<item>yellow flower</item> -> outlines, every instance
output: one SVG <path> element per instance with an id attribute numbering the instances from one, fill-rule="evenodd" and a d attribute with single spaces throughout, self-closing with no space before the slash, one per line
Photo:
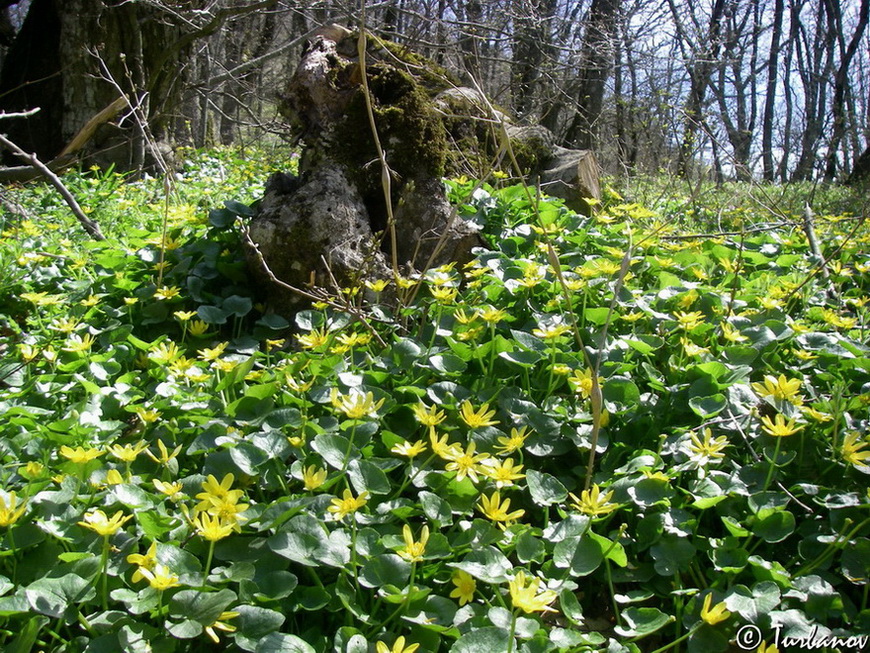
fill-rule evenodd
<path id="1" fill-rule="evenodd" d="M 801 410 L 803 414 L 819 422 L 827 422 L 832 420 L 833 418 L 830 414 L 820 411 L 812 407 L 802 407 Z"/>
<path id="2" fill-rule="evenodd" d="M 18 345 L 17 345 L 22 358 L 25 363 L 29 363 L 37 357 L 40 352 L 39 349 L 29 344 L 23 343 Z"/>
<path id="3" fill-rule="evenodd" d="M 156 490 L 170 498 L 174 497 L 180 493 L 184 485 L 180 482 L 166 483 L 158 479 L 154 479 L 152 482 Z"/>
<path id="4" fill-rule="evenodd" d="M 198 351 L 197 357 L 201 360 L 208 362 L 217 360 L 224 352 L 229 343 L 227 342 L 222 342 L 212 348 L 203 348 Z"/>
<path id="5" fill-rule="evenodd" d="M 483 404 L 479 410 L 475 411 L 470 401 L 464 401 L 460 410 L 460 416 L 465 423 L 471 428 L 477 428 L 497 425 L 500 422 L 490 419 L 496 415 L 495 409 L 490 411 L 488 403 Z"/>
<path id="6" fill-rule="evenodd" d="M 146 454 L 156 463 L 166 465 L 180 453 L 182 446 L 178 445 L 170 454 L 162 440 L 158 440 L 157 443 L 159 451 L 159 455 L 155 455 L 148 449 L 145 450 Z"/>
<path id="7" fill-rule="evenodd" d="M 25 512 L 27 507 L 26 501 L 18 507 L 18 498 L 15 491 L 8 493 L 6 497 L 0 496 L 0 527 L 9 527 L 15 524 Z"/>
<path id="8" fill-rule="evenodd" d="M 433 452 L 443 459 L 452 460 L 462 453 L 457 444 L 448 443 L 448 435 L 446 434 L 441 437 L 438 436 L 433 425 L 430 429 L 430 441 Z"/>
<path id="9" fill-rule="evenodd" d="M 266 339 L 266 346 L 267 352 L 271 352 L 274 349 L 278 349 L 284 346 L 286 339 Z"/>
<path id="10" fill-rule="evenodd" d="M 478 508 L 487 518 L 495 522 L 503 528 L 522 517 L 526 513 L 522 508 L 509 513 L 511 500 L 507 498 L 502 501 L 501 496 L 499 491 L 495 491 L 490 497 L 482 496 Z"/>
<path id="11" fill-rule="evenodd" d="M 773 437 L 785 437 L 793 435 L 803 428 L 803 426 L 795 426 L 795 419 L 789 419 L 788 422 L 782 414 L 777 414 L 773 421 L 767 416 L 761 416 L 762 430 L 769 435 Z"/>
<path id="12" fill-rule="evenodd" d="M 721 327 L 723 336 L 727 341 L 737 343 L 744 342 L 748 340 L 747 336 L 742 335 L 738 329 L 727 322 L 722 322 Z"/>
<path id="13" fill-rule="evenodd" d="M 68 446 L 62 445 L 59 451 L 62 456 L 77 464 L 84 464 L 89 462 L 104 454 L 105 452 L 99 449 L 92 448 L 90 449 L 85 449 L 81 447 L 77 447 L 74 449 Z"/>
<path id="14" fill-rule="evenodd" d="M 111 469 L 107 472 L 105 481 L 107 485 L 116 485 L 124 483 L 124 480 L 120 472 L 116 469 Z"/>
<path id="15" fill-rule="evenodd" d="M 353 332 L 347 334 L 343 333 L 337 336 L 337 340 L 343 345 L 349 348 L 356 346 L 363 346 L 369 344 L 373 336 L 369 333 L 362 334 Z"/>
<path id="16" fill-rule="evenodd" d="M 367 280 L 363 283 L 366 287 L 376 293 L 380 293 L 386 288 L 389 283 L 389 281 L 385 279 L 378 279 L 374 280 Z"/>
<path id="17" fill-rule="evenodd" d="M 720 436 L 714 439 L 710 428 L 705 428 L 703 442 L 694 431 L 691 435 L 691 442 L 688 446 L 688 450 L 690 454 L 690 459 L 699 466 L 704 466 L 710 462 L 716 462 L 724 458 L 725 454 L 721 452 L 729 444 L 726 436 Z"/>
<path id="18" fill-rule="evenodd" d="M 73 333 L 65 342 L 65 344 L 62 348 L 63 351 L 74 353 L 79 353 L 89 351 L 92 347 L 95 341 L 94 337 L 88 333 L 83 337 Z"/>
<path id="19" fill-rule="evenodd" d="M 466 325 L 471 323 L 476 320 L 479 316 L 478 312 L 473 312 L 470 316 L 466 314 L 465 310 L 461 308 L 457 308 L 454 313 L 454 317 L 459 324 Z"/>
<path id="20" fill-rule="evenodd" d="M 528 435 L 526 426 L 522 426 L 520 429 L 512 428 L 510 437 L 499 437 L 497 441 L 501 446 L 495 448 L 497 452 L 507 455 L 519 450 L 523 447 L 526 439 Z"/>
<path id="21" fill-rule="evenodd" d="M 701 354 L 709 353 L 709 349 L 697 345 L 687 338 L 681 336 L 680 341 L 687 356 L 693 357 L 703 355 Z"/>
<path id="22" fill-rule="evenodd" d="M 305 490 L 312 491 L 323 485 L 327 478 L 327 470 L 312 465 L 304 469 L 302 478 Z"/>
<path id="23" fill-rule="evenodd" d="M 108 447 L 108 450 L 111 455 L 120 460 L 128 463 L 134 461 L 138 455 L 144 451 L 147 447 L 147 442 L 141 441 L 134 445 L 126 444 L 122 446 L 118 444 L 114 444 Z"/>
<path id="24" fill-rule="evenodd" d="M 703 323 L 704 319 L 703 313 L 699 311 L 687 312 L 678 311 L 674 315 L 680 327 L 687 331 L 691 331 L 699 325 Z"/>
<path id="25" fill-rule="evenodd" d="M 757 649 L 755 653 L 779 653 L 778 647 L 774 644 L 769 645 L 765 642 L 762 642 Z"/>
<path id="26" fill-rule="evenodd" d="M 413 407 L 413 411 L 417 419 L 422 425 L 432 427 L 437 425 L 444 421 L 446 417 L 445 413 L 437 408 L 437 406 L 431 406 L 428 410 L 423 403 L 418 403 Z"/>
<path id="27" fill-rule="evenodd" d="M 229 611 L 225 611 L 220 614 L 213 624 L 205 627 L 204 631 L 212 641 L 217 645 L 220 641 L 216 631 L 217 630 L 225 632 L 236 632 L 236 627 L 225 622 L 238 616 L 241 613 Z"/>
<path id="28" fill-rule="evenodd" d="M 187 322 L 197 315 L 197 311 L 176 311 L 172 314 L 175 318 L 182 322 Z"/>
<path id="29" fill-rule="evenodd" d="M 336 388 L 332 388 L 330 397 L 333 407 L 342 412 L 350 419 L 360 419 L 364 417 L 377 418 L 377 411 L 381 408 L 384 403 L 385 399 L 383 398 L 376 402 L 372 392 L 368 392 L 364 394 L 360 390 L 352 389 L 349 394 L 345 395 L 340 394 Z"/>
<path id="30" fill-rule="evenodd" d="M 40 477 L 44 474 L 46 468 L 43 464 L 37 461 L 29 461 L 19 473 L 30 481 Z"/>
<path id="31" fill-rule="evenodd" d="M 101 510 L 92 510 L 84 515 L 83 521 L 78 522 L 79 525 L 93 530 L 102 536 L 110 536 L 115 534 L 128 520 L 132 519 L 132 515 L 124 516 L 122 511 L 118 511 L 110 518 Z"/>
<path id="32" fill-rule="evenodd" d="M 304 349 L 316 349 L 325 345 L 329 339 L 329 335 L 325 329 L 314 329 L 307 334 L 301 334 L 296 336 L 299 343 Z"/>
<path id="33" fill-rule="evenodd" d="M 170 287 L 168 286 L 164 286 L 157 289 L 153 295 L 155 299 L 162 300 L 166 300 L 171 299 L 177 297 L 180 293 L 180 288 L 175 286 Z"/>
<path id="34" fill-rule="evenodd" d="M 458 294 L 458 288 L 445 287 L 431 287 L 430 291 L 434 299 L 439 303 L 445 304 L 452 303 L 456 298 Z"/>
<path id="35" fill-rule="evenodd" d="M 219 516 L 214 516 L 204 512 L 200 512 L 192 519 L 192 524 L 198 534 L 209 542 L 216 542 L 228 536 L 233 532 L 235 524 L 226 522 Z"/>
<path id="36" fill-rule="evenodd" d="M 157 551 L 157 543 L 154 541 L 144 555 L 140 554 L 129 554 L 126 559 L 129 563 L 139 566 L 131 578 L 134 583 L 145 578 L 141 571 L 144 569 L 151 571 L 157 563 L 156 559 Z"/>
<path id="37" fill-rule="evenodd" d="M 55 318 L 49 326 L 50 329 L 69 334 L 79 328 L 80 324 L 75 318 L 69 317 L 62 318 Z"/>
<path id="38" fill-rule="evenodd" d="M 464 571 L 457 569 L 452 573 L 451 581 L 457 587 L 448 595 L 452 598 L 458 599 L 460 607 L 472 601 L 476 590 L 476 581 L 471 575 Z"/>
<path id="39" fill-rule="evenodd" d="M 148 358 L 161 365 L 166 365 L 170 363 L 181 355 L 181 352 L 176 344 L 171 341 L 164 341 L 158 345 L 148 354 Z"/>
<path id="40" fill-rule="evenodd" d="M 557 339 L 566 333 L 571 331 L 571 327 L 564 324 L 552 324 L 554 325 L 549 325 L 542 328 L 537 328 L 532 331 L 534 335 L 546 341 L 551 341 Z"/>
<path id="41" fill-rule="evenodd" d="M 571 506 L 583 513 L 592 516 L 602 516 L 608 514 L 620 506 L 610 502 L 613 494 L 612 490 L 602 495 L 599 485 L 595 483 L 590 490 L 583 490 L 579 498 L 571 492 L 569 495 L 574 502 Z"/>
<path id="42" fill-rule="evenodd" d="M 537 577 L 531 578 L 527 584 L 525 571 L 518 571 L 513 580 L 509 581 L 509 591 L 513 606 L 527 613 L 550 611 L 548 612 L 557 612 L 549 606 L 557 597 L 557 593 L 551 589 L 538 592 L 541 580 Z"/>
<path id="43" fill-rule="evenodd" d="M 171 572 L 169 568 L 157 562 L 152 570 L 145 568 L 140 568 L 139 572 L 144 579 L 148 580 L 151 587 L 159 591 L 163 591 L 171 588 L 181 586 L 178 576 Z"/>
<path id="44" fill-rule="evenodd" d="M 775 400 L 787 401 L 798 406 L 804 401 L 798 393 L 801 386 L 801 380 L 796 378 L 790 379 L 781 374 L 778 378 L 771 375 L 765 375 L 763 382 L 756 382 L 752 383 L 752 387 L 762 398 L 771 397 Z"/>
<path id="45" fill-rule="evenodd" d="M 80 305 L 87 307 L 92 307 L 97 305 L 100 301 L 100 297 L 96 295 L 91 294 L 86 298 L 80 301 Z"/>
<path id="46" fill-rule="evenodd" d="M 476 483 L 478 479 L 479 464 L 488 457 L 484 454 L 475 454 L 476 443 L 471 442 L 464 451 L 458 447 L 452 448 L 448 454 L 449 463 L 444 467 L 448 471 L 456 471 L 456 481 L 462 481 L 466 476 Z"/>
<path id="47" fill-rule="evenodd" d="M 391 448 L 391 452 L 404 456 L 412 459 L 421 453 L 426 450 L 426 444 L 421 440 L 412 443 L 405 441 L 396 445 Z"/>
<path id="48" fill-rule="evenodd" d="M 400 636 L 395 641 L 392 647 L 385 643 L 380 641 L 376 642 L 376 653 L 414 653 L 419 648 L 420 644 L 416 643 L 406 645 L 406 641 L 404 636 Z"/>
<path id="49" fill-rule="evenodd" d="M 327 511 L 333 514 L 333 519 L 340 520 L 346 516 L 354 513 L 361 508 L 367 503 L 368 492 L 361 493 L 357 498 L 354 498 L 350 490 L 345 488 L 342 499 L 335 498 L 331 500 L 332 505 L 327 508 Z"/>
<path id="50" fill-rule="evenodd" d="M 569 384 L 574 388 L 574 392 L 585 398 L 589 398 L 592 392 L 593 384 L 592 371 L 590 367 L 583 370 L 578 370 L 568 380 Z M 599 387 L 603 384 L 604 380 L 600 375 L 597 380 Z"/>
<path id="51" fill-rule="evenodd" d="M 841 448 L 841 455 L 846 462 L 856 467 L 866 467 L 870 466 L 870 450 L 864 450 L 870 443 L 866 439 L 860 440 L 860 434 L 856 431 L 852 431 L 847 434 L 844 439 Z"/>
<path id="52" fill-rule="evenodd" d="M 397 551 L 397 554 L 408 562 L 421 562 L 424 558 L 425 548 L 429 538 L 429 528 L 426 524 L 422 527 L 419 541 L 414 541 L 412 532 L 409 525 L 405 524 L 403 527 L 403 538 L 405 543 L 405 547 Z"/>
<path id="53" fill-rule="evenodd" d="M 480 469 L 484 475 L 495 482 L 497 488 L 499 489 L 513 485 L 515 480 L 520 480 L 526 476 L 519 472 L 523 469 L 523 464 L 515 465 L 512 459 L 508 458 L 500 461 L 490 458 L 482 462 Z"/>
<path id="54" fill-rule="evenodd" d="M 713 593 L 708 593 L 704 600 L 700 615 L 701 619 L 707 624 L 713 626 L 728 619 L 732 614 L 726 609 L 726 605 L 724 601 L 717 604 L 711 608 Z"/>
<path id="55" fill-rule="evenodd" d="M 490 325 L 496 324 L 505 318 L 507 314 L 503 309 L 499 309 L 489 306 L 484 309 L 478 309 L 477 314 L 483 321 Z"/>
<path id="56" fill-rule="evenodd" d="M 201 336 L 207 332 L 209 327 L 207 323 L 202 320 L 197 319 L 192 321 L 188 326 L 188 333 L 195 337 Z"/>

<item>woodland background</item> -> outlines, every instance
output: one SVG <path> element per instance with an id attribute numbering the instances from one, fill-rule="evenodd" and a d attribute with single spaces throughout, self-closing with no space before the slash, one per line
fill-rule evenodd
<path id="1" fill-rule="evenodd" d="M 705 178 L 778 181 L 857 179 L 870 164 L 870 42 L 867 31 L 870 0 L 668 0 L 664 2 L 645 0 L 391 0 L 361 4 L 357 2 L 295 2 L 288 0 L 0 0 L 0 110 L 12 112 L 41 107 L 38 116 L 3 122 L 11 139 L 46 160 L 55 157 L 86 122 L 124 93 L 130 104 L 91 143 L 100 158 L 132 170 L 171 150 L 146 147 L 149 131 L 158 142 L 199 147 L 272 137 L 290 138 L 276 110 L 281 90 L 312 30 L 333 22 L 355 28 L 364 16 L 367 28 L 423 54 L 452 71 L 462 85 L 478 85 L 520 121 L 542 124 L 555 131 L 563 146 L 594 149 L 605 170 L 612 174 L 662 171 Z"/>

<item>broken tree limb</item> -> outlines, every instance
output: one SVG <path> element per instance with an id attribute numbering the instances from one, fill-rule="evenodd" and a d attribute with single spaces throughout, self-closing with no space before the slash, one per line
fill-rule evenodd
<path id="1" fill-rule="evenodd" d="M 11 151 L 14 155 L 28 163 L 42 174 L 58 191 L 86 232 L 93 238 L 97 240 L 106 240 L 97 223 L 90 219 L 84 212 L 72 194 L 52 170 L 38 159 L 35 154 L 28 154 L 17 145 L 4 136 L 0 134 L 0 143 Z"/>
<path id="2" fill-rule="evenodd" d="M 89 142 L 99 127 L 114 118 L 127 104 L 127 97 L 121 96 L 91 118 L 75 135 L 58 156 L 51 161 L 43 165 L 53 172 L 58 172 L 75 162 L 75 154 Z M 40 169 L 33 165 L 23 166 L 0 168 L 0 183 L 23 183 L 35 179 L 44 174 Z M 23 118 L 31 116 L 38 112 L 39 107 L 25 112 L 15 113 L 0 113 L 0 118 Z"/>

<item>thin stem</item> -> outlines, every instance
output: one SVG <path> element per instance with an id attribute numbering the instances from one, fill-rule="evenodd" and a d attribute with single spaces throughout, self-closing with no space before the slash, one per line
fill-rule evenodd
<path id="1" fill-rule="evenodd" d="M 212 564 L 215 545 L 215 541 L 210 539 L 209 546 L 209 550 L 207 556 L 206 564 L 204 568 L 203 578 L 202 583 L 202 587 L 206 587 L 208 578 Z"/>
<path id="2" fill-rule="evenodd" d="M 515 639 L 516 626 L 517 616 L 515 611 L 512 611 L 511 616 L 511 625 L 509 635 L 508 645 L 508 649 L 507 653 L 512 653 L 514 647 Z"/>
<path id="3" fill-rule="evenodd" d="M 774 471 L 777 465 L 780 450 L 781 446 L 782 437 L 777 437 L 776 442 L 773 458 L 770 465 L 763 489 L 762 491 L 767 491 L 773 477 Z"/>
<path id="4" fill-rule="evenodd" d="M 109 535 L 105 535 L 103 539 L 103 543 L 101 555 L 101 559 L 102 607 L 103 611 L 108 611 L 108 575 L 107 568 L 109 548 Z"/>

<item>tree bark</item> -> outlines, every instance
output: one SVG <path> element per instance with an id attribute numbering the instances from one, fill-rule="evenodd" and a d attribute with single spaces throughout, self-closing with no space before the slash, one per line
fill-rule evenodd
<path id="1" fill-rule="evenodd" d="M 778 75 L 778 63 L 784 11 L 784 0 L 775 0 L 770 47 L 767 66 L 767 79 L 762 121 L 762 176 L 765 181 L 773 182 L 775 173 L 773 153 L 773 133 L 774 113 L 776 102 L 776 90 Z"/>
<path id="2" fill-rule="evenodd" d="M 613 56 L 613 43 L 617 30 L 617 23 L 621 6 L 621 0 L 593 0 L 584 27 L 584 38 L 580 49 L 582 61 L 578 77 L 577 110 L 568 129 L 565 140 L 579 149 L 593 149 L 596 145 L 600 117 L 602 113 L 606 82 L 612 66 Z"/>

